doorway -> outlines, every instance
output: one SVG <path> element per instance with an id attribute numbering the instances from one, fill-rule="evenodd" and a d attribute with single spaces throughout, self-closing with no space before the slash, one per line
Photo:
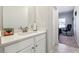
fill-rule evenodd
<path id="1" fill-rule="evenodd" d="M 79 48 L 77 43 L 74 37 L 73 23 L 74 22 L 73 19 L 74 21 L 73 16 L 73 10 L 69 11 L 59 13 L 61 12 L 58 13 L 59 18 L 58 19 L 59 23 L 58 27 L 60 28 L 58 28 L 59 32 L 58 35 L 58 39 L 59 43 L 67 45 L 72 47 Z"/>

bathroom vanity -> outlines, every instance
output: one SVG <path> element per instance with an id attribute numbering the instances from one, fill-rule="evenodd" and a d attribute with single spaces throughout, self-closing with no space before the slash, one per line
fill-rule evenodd
<path id="1" fill-rule="evenodd" d="M 11 36 L 5 36 L 1 38 L 0 51 L 0 53 L 45 53 L 46 51 L 46 31 L 39 31 L 35 32 L 31 32 L 27 33 L 28 32 L 24 33 L 17 33 Z"/>
<path id="2" fill-rule="evenodd" d="M 58 22 L 57 22 L 58 20 L 57 11 L 56 7 L 48 6 L 2 6 L 1 8 L 0 6 L 1 17 L 0 15 L 1 26 L 0 24 L 1 28 L 1 33 L 0 48 L 0 53 L 35 53 L 39 52 L 37 53 L 51 52 L 55 46 L 57 43 L 58 45 Z M 7 27 L 8 29 L 7 31 L 3 29 L 6 29 Z M 3 34 L 9 34 L 7 35 L 3 36 L 5 35 Z M 34 32 L 29 32 L 29 31 L 33 31 Z M 11 29 L 13 30 L 8 30 L 10 29 Z"/>
<path id="3" fill-rule="evenodd" d="M 2 24 L 3 22 L 2 30 L 2 34 L 7 31 L 4 31 L 5 28 L 13 28 L 14 29 L 13 33 L 15 34 L 8 36 L 1 36 L 1 37 L 0 52 L 3 53 L 38 53 L 36 52 L 41 53 L 47 52 L 46 51 L 46 31 L 40 31 L 45 27 L 41 27 L 43 26 L 41 25 L 37 22 L 36 21 L 38 20 L 38 16 L 35 14 L 37 13 L 36 10 L 37 7 L 32 7 L 26 6 L 20 7 L 22 6 L 15 6 L 17 7 L 13 6 L 15 7 L 7 6 L 9 7 L 4 6 L 2 10 L 3 10 L 3 15 L 2 13 L 3 17 L 2 20 L 3 20 Z M 28 30 L 32 30 L 32 32 L 26 31 L 22 29 L 25 29 L 26 27 L 30 29 Z M 36 26 L 34 26 L 32 25 L 36 22 L 37 23 Z M 34 29 L 35 27 L 38 29 L 34 30 L 36 29 L 33 30 L 33 27 Z M 36 27 L 37 25 L 38 27 Z M 43 22 L 43 19 L 42 20 Z"/>

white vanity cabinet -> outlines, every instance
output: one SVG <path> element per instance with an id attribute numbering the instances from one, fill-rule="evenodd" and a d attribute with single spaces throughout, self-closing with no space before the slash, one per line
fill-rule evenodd
<path id="1" fill-rule="evenodd" d="M 29 39 L 26 38 L 25 40 L 17 43 L 15 43 L 9 46 L 5 47 L 4 46 L 5 52 L 6 53 L 16 53 L 24 49 L 29 47 L 29 46 L 34 44 L 34 42 L 33 38 L 29 38 Z"/>
<path id="2" fill-rule="evenodd" d="M 34 53 L 35 49 L 34 51 L 34 45 L 32 45 L 26 48 L 21 51 L 17 52 L 18 53 Z"/>
<path id="3" fill-rule="evenodd" d="M 35 44 L 35 53 L 45 53 L 46 51 L 46 39 L 41 39 L 40 41 Z"/>
<path id="4" fill-rule="evenodd" d="M 46 35 L 44 34 L 36 36 L 34 38 L 34 45 L 28 46 L 30 47 L 23 49 L 25 50 L 23 50 L 18 53 L 46 53 Z"/>
<path id="5" fill-rule="evenodd" d="M 44 34 L 40 35 L 35 37 L 35 53 L 45 53 L 46 51 L 46 35 Z"/>
<path id="6" fill-rule="evenodd" d="M 15 42 L 12 44 L 7 45 L 5 46 L 1 46 L 0 49 L 1 51 L 0 52 L 3 53 L 45 53 L 46 51 L 46 33 L 41 33 L 43 34 L 38 34 L 37 36 L 37 34 L 30 37 L 30 35 L 28 38 L 26 37 L 22 39 L 20 40 L 22 41 Z"/>

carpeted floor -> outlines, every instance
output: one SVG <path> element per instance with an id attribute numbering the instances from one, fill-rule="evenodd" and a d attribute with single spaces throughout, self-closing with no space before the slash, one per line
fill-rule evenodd
<path id="1" fill-rule="evenodd" d="M 69 36 L 59 35 L 59 43 L 65 44 L 71 46 L 72 47 L 79 48 L 77 43 L 75 39 L 74 40 L 74 36 Z"/>

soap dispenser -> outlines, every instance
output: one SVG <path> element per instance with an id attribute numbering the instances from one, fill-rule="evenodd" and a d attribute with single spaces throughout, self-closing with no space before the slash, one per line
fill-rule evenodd
<path id="1" fill-rule="evenodd" d="M 37 31 L 37 26 L 36 21 L 33 25 L 33 31 Z"/>

